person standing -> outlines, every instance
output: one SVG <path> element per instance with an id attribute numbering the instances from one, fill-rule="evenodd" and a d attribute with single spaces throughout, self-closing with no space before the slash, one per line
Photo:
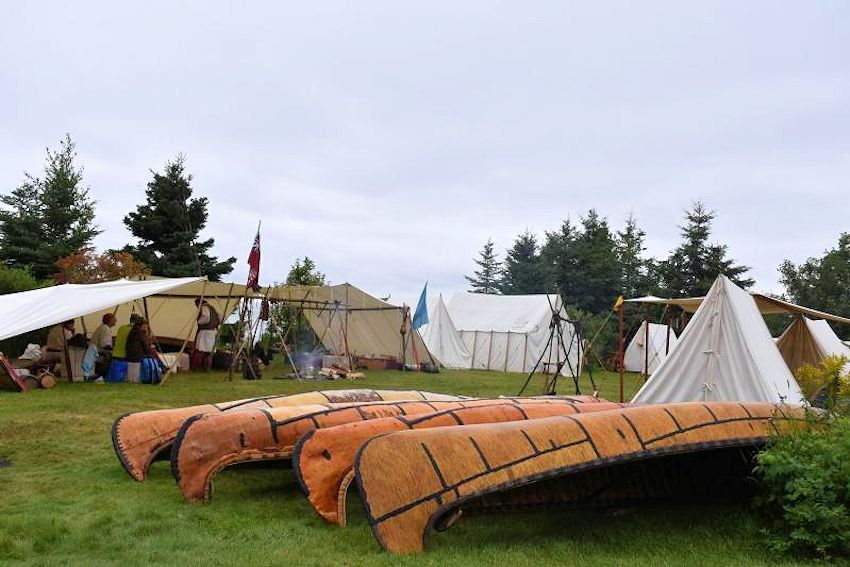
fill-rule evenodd
<path id="1" fill-rule="evenodd" d="M 194 346 L 194 352 L 197 358 L 197 366 L 206 371 L 210 370 L 212 366 L 212 355 L 215 344 L 217 330 L 221 322 L 220 317 L 216 310 L 204 300 L 199 298 L 195 300 L 195 304 L 198 308 L 197 329 Z"/>

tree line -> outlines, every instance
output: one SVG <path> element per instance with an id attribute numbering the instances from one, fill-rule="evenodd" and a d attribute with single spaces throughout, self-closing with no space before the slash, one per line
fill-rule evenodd
<path id="1" fill-rule="evenodd" d="M 620 230 L 613 229 L 608 220 L 592 208 L 576 222 L 564 220 L 558 229 L 544 232 L 542 239 L 527 230 L 518 235 L 501 261 L 490 238 L 474 260 L 476 266 L 472 274 L 464 276 L 473 292 L 495 294 L 523 294 L 560 293 L 567 305 L 589 322 L 594 331 L 611 311 L 617 296 L 634 297 L 649 295 L 665 297 L 704 296 L 718 275 L 724 274 L 744 289 L 752 288 L 754 280 L 748 276 L 751 268 L 730 257 L 728 246 L 713 240 L 712 225 L 717 213 L 698 200 L 685 213 L 680 230 L 680 241 L 665 259 L 646 256 L 646 233 L 631 214 Z M 786 259 L 778 268 L 784 291 L 781 297 L 800 304 L 846 316 L 850 315 L 850 233 L 842 233 L 837 246 L 798 265 Z M 767 322 L 773 331 L 777 333 L 788 320 L 774 317 Z M 609 331 L 601 350 L 610 352 L 613 339 Z M 846 334 L 850 330 L 837 327 Z"/>
<path id="2" fill-rule="evenodd" d="M 208 200 L 204 197 L 193 197 L 192 175 L 187 172 L 183 153 L 166 163 L 161 172 L 151 170 L 152 178 L 144 190 L 145 201 L 127 214 L 122 221 L 136 240 L 122 248 L 97 254 L 92 245 L 93 239 L 102 232 L 95 222 L 95 202 L 90 195 L 90 187 L 83 185 L 83 168 L 76 164 L 76 145 L 68 133 L 55 149 L 47 149 L 43 175 L 39 177 L 25 172 L 23 183 L 0 197 L 0 253 L 4 261 L 0 269 L 0 293 L 19 291 L 53 283 L 86 283 L 151 273 L 163 276 L 205 276 L 214 282 L 232 271 L 235 257 L 220 261 L 211 254 L 215 239 L 200 240 L 199 236 L 208 221 Z"/>

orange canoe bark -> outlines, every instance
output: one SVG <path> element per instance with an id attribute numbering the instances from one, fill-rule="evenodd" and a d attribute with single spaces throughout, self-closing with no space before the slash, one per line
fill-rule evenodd
<path id="1" fill-rule="evenodd" d="M 365 441 L 379 435 L 397 431 L 451 426 L 526 420 L 588 412 L 595 412 L 622 408 L 621 404 L 611 402 L 599 403 L 583 403 L 568 399 L 542 399 L 529 400 L 498 399 L 479 406 L 453 409 L 416 416 L 398 416 L 352 423 L 310 431 L 301 437 L 295 446 L 292 458 L 294 472 L 310 503 L 321 517 L 329 522 L 345 526 L 346 520 L 345 504 L 347 490 L 353 477 L 353 466 L 356 452 Z"/>
<path id="2" fill-rule="evenodd" d="M 206 404 L 180 408 L 147 411 L 125 414 L 116 419 L 112 427 L 113 446 L 118 459 L 131 478 L 142 482 L 146 477 L 150 463 L 160 457 L 167 458 L 170 446 L 183 423 L 192 416 L 203 414 L 216 414 L 225 412 L 315 403 L 330 404 L 406 400 L 445 400 L 466 399 L 461 397 L 419 391 L 355 389 L 307 392 L 291 395 L 276 395 L 212 404 Z"/>
<path id="3" fill-rule="evenodd" d="M 492 403 L 492 400 L 463 400 L 459 401 L 411 401 L 366 403 L 350 406 L 324 409 L 308 413 L 300 412 L 297 407 L 289 408 L 281 407 L 195 416 L 187 420 L 178 433 L 171 449 L 172 472 L 185 499 L 190 502 L 205 501 L 211 497 L 213 475 L 222 469 L 245 461 L 290 459 L 295 444 L 302 435 L 312 430 L 354 422 L 401 415 L 416 415 Z M 595 404 L 599 400 L 588 398 Z"/>
<path id="4" fill-rule="evenodd" d="M 741 462 L 739 450 L 761 446 L 769 436 L 802 421 L 803 409 L 763 403 L 725 403 L 715 402 L 648 405 L 615 410 L 517 422 L 402 431 L 370 439 L 362 446 L 355 460 L 355 474 L 373 533 L 385 550 L 396 552 L 422 551 L 431 528 L 446 529 L 458 518 L 463 509 L 495 496 L 519 503 L 532 496 L 540 503 L 557 492 L 555 481 L 566 484 L 575 479 L 592 480 L 611 472 L 608 485 L 626 495 L 630 480 L 619 467 L 675 462 L 681 465 L 689 458 L 705 457 L 704 466 L 724 450 L 732 456 L 726 463 Z M 581 492 L 565 490 L 557 494 L 566 502 L 580 500 Z M 691 466 L 688 473 L 701 474 L 700 468 Z M 548 488 L 533 495 L 534 486 Z"/>

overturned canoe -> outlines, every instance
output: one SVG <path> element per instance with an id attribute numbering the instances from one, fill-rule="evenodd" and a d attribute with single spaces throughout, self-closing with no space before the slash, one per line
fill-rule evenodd
<path id="1" fill-rule="evenodd" d="M 730 481 L 747 477 L 752 468 L 740 451 L 755 450 L 777 431 L 787 430 L 803 418 L 803 409 L 764 403 L 711 403 L 662 404 L 517 422 L 402 431 L 374 438 L 362 446 L 355 460 L 355 475 L 373 533 L 385 550 L 396 552 L 422 551 L 431 528 L 443 530 L 455 522 L 464 508 L 511 506 L 555 501 L 575 503 L 604 499 L 612 501 L 639 499 L 648 492 L 681 489 L 684 493 L 713 486 L 728 491 Z M 738 473 L 729 478 L 729 470 Z"/>
<path id="2" fill-rule="evenodd" d="M 418 400 L 433 400 L 437 401 L 467 399 L 463 397 L 413 390 L 391 390 L 350 389 L 317 391 L 289 395 L 274 395 L 219 403 L 160 410 L 155 410 L 124 414 L 115 420 L 112 427 L 112 439 L 115 452 L 123 467 L 134 480 L 142 481 L 146 478 L 150 463 L 159 458 L 167 458 L 169 449 L 179 429 L 188 418 L 202 414 L 217 414 L 225 412 L 307 404 L 335 404 L 383 401 Z"/>
<path id="3" fill-rule="evenodd" d="M 281 407 L 195 416 L 186 421 L 177 434 L 171 449 L 172 472 L 185 499 L 190 502 L 207 501 L 211 496 L 213 476 L 222 469 L 242 462 L 262 460 L 288 460 L 298 439 L 308 431 L 348 423 L 401 415 L 416 415 L 492 403 L 491 399 L 454 401 L 411 401 L 366 403 L 352 406 L 324 409 L 308 413 L 300 412 L 298 407 L 288 408 Z M 599 403 L 597 399 L 587 398 L 590 403 Z M 548 402 L 556 402 L 558 398 L 549 398 Z"/>
<path id="4" fill-rule="evenodd" d="M 523 400 L 503 399 L 490 401 L 484 405 L 447 410 L 415 416 L 398 416 L 351 423 L 307 432 L 296 443 L 292 457 L 295 476 L 317 513 L 326 521 L 344 526 L 346 522 L 345 506 L 347 490 L 354 477 L 353 466 L 356 452 L 365 441 L 382 434 L 411 429 L 424 429 L 451 426 L 515 421 L 618 409 L 624 406 L 613 402 L 595 403 L 582 403 L 567 398 L 555 400 L 545 399 Z"/>

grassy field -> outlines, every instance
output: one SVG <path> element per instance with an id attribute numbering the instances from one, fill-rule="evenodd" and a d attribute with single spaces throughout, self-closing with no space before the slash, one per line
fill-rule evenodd
<path id="1" fill-rule="evenodd" d="M 322 523 L 305 501 L 288 469 L 228 469 L 216 478 L 216 498 L 208 505 L 187 505 L 181 499 L 166 462 L 154 463 L 148 482 L 132 482 L 120 466 L 111 447 L 110 428 L 114 418 L 124 412 L 334 387 L 414 388 L 473 395 L 517 394 L 523 375 L 476 372 L 446 372 L 436 375 L 385 371 L 369 372 L 366 380 L 355 382 L 299 382 L 290 380 L 224 381 L 221 373 L 179 375 L 161 387 L 130 385 L 61 384 L 52 390 L 18 394 L 0 392 L 0 508 L 0 564 L 214 564 L 351 565 L 615 565 L 792 565 L 792 560 L 767 556 L 759 542 L 759 528 L 746 506 L 621 510 L 614 512 L 543 511 L 467 517 L 446 533 L 434 535 L 425 554 L 400 557 L 382 552 L 370 533 L 354 489 L 349 502 L 349 528 L 342 529 Z M 616 400 L 616 375 L 596 376 L 601 396 Z M 636 392 L 640 377 L 629 375 L 626 395 Z M 542 386 L 537 380 L 527 393 L 539 394 Z M 573 393 L 566 382 L 558 393 Z M 591 391 L 585 378 L 582 391 Z"/>

